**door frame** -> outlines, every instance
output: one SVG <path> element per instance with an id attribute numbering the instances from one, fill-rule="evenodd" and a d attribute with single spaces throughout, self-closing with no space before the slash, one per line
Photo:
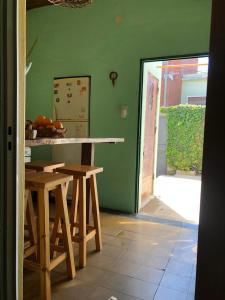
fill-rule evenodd
<path id="1" fill-rule="evenodd" d="M 24 134 L 25 90 L 25 42 L 26 0 L 6 0 L 8 1 L 1 1 L 0 7 L 1 21 L 0 37 L 2 46 L 0 50 L 1 69 L 0 70 L 0 82 L 1 86 L 0 91 L 0 134 L 2 143 L 0 149 L 0 196 L 2 201 L 0 201 L 0 224 L 1 228 L 0 233 L 0 298 L 7 300 L 23 299 L 23 237 L 24 187 L 24 168 Z"/>
<path id="2" fill-rule="evenodd" d="M 148 83 L 149 78 L 149 74 L 152 78 L 152 80 L 156 80 L 157 82 L 157 95 L 155 101 L 156 101 L 155 106 L 155 123 L 150 117 L 150 127 L 154 127 L 154 143 L 152 144 L 153 148 L 153 150 L 151 154 L 151 157 L 153 161 L 152 170 L 152 192 L 149 196 L 153 195 L 154 193 L 155 182 L 156 164 L 157 147 L 158 127 L 158 123 L 159 121 L 158 116 L 160 104 L 159 93 L 159 79 L 149 70 L 146 72 L 142 72 L 144 73 L 142 74 L 148 76 L 145 78 L 146 86 L 145 85 L 146 93 L 144 98 L 142 93 L 142 117 L 143 119 L 141 124 L 143 127 L 142 131 L 140 149 L 141 147 L 140 154 L 141 152 L 140 161 L 140 170 L 143 172 L 140 172 L 139 185 L 140 192 L 139 199 L 139 209 L 143 206 L 145 205 L 146 201 L 149 201 L 146 199 L 143 203 L 143 186 L 144 182 L 143 171 L 145 162 L 145 158 L 144 152 L 145 154 L 146 138 L 145 134 L 146 124 L 146 117 L 148 89 L 149 81 Z M 155 92 L 155 86 L 153 89 L 153 96 Z"/>
<path id="3" fill-rule="evenodd" d="M 136 170 L 135 191 L 135 213 L 139 213 L 140 205 L 140 195 L 141 165 L 141 158 L 142 152 L 141 154 L 142 143 L 141 139 L 144 128 L 142 128 L 143 108 L 143 93 L 144 67 L 145 63 L 153 62 L 158 61 L 163 61 L 180 59 L 184 59 L 209 56 L 209 52 L 199 52 L 201 53 L 196 53 L 186 54 L 176 55 L 164 56 L 148 58 L 144 58 L 140 60 L 139 85 L 139 93 L 138 114 L 138 126 L 137 135 L 136 166 Z"/>

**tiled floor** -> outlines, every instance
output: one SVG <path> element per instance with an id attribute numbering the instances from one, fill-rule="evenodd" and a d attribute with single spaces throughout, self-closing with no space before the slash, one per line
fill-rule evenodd
<path id="1" fill-rule="evenodd" d="M 52 272 L 52 290 L 53 300 L 59 300 L 63 299 L 70 300 L 106 300 L 110 299 L 127 300 L 143 299 L 148 300 L 189 300 L 194 299 L 197 241 L 197 231 L 178 227 L 161 224 L 110 214 L 102 213 L 101 216 L 104 248 L 101 253 L 94 252 L 94 244 L 91 240 L 88 247 L 88 256 L 87 267 L 81 270 L 77 270 L 77 275 L 75 280 L 71 281 L 67 281 L 65 264 L 61 264 L 56 270 Z M 25 271 L 24 278 L 24 300 L 38 299 L 39 287 L 38 275 L 36 273 Z M 77 264 L 77 247 L 75 249 L 76 262 Z"/>

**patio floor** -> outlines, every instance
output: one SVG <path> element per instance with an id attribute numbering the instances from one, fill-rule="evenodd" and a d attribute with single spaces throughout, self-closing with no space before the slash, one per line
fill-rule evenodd
<path id="1" fill-rule="evenodd" d="M 164 175 L 156 178 L 155 189 L 155 196 L 141 209 L 140 214 L 143 214 L 155 216 L 168 219 L 198 224 L 199 220 L 200 199 L 201 185 L 201 176 L 170 176 Z"/>
<path id="2" fill-rule="evenodd" d="M 95 253 L 93 241 L 90 241 L 88 245 L 88 254 L 87 267 L 81 270 L 77 269 L 77 275 L 75 279 L 68 281 L 65 264 L 61 264 L 58 268 L 51 272 L 52 286 L 52 300 L 59 300 L 63 299 L 70 300 L 141 300 L 194 300 L 196 264 L 197 240 L 197 231 L 179 227 L 145 221 L 112 214 L 102 213 L 101 217 L 103 237 L 103 250 L 99 253 Z M 38 299 L 40 289 L 39 274 L 25 270 L 24 277 L 24 300 Z M 78 261 L 78 250 L 76 246 L 74 249 L 76 264 Z"/>

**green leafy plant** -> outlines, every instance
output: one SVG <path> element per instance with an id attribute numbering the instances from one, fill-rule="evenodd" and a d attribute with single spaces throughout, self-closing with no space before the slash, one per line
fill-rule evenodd
<path id="1" fill-rule="evenodd" d="M 172 168 L 187 171 L 191 170 L 195 170 L 200 173 L 202 169 L 202 154 L 203 148 L 204 130 L 205 110 L 205 106 L 197 105 L 177 105 L 179 106 L 165 107 L 161 107 L 161 113 L 167 114 L 168 122 L 168 129 L 167 152 L 167 165 Z"/>

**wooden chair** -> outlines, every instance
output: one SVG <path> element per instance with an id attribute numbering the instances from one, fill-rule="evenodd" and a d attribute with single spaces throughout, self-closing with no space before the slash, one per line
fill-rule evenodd
<path id="1" fill-rule="evenodd" d="M 38 216 L 37 244 L 36 248 L 37 254 L 37 261 L 30 260 L 27 258 L 24 259 L 24 267 L 41 273 L 41 300 L 51 300 L 51 293 L 50 272 L 59 264 L 66 260 L 68 277 L 72 280 L 75 276 L 75 269 L 74 260 L 70 230 L 69 218 L 66 197 L 69 182 L 73 180 L 72 176 L 56 173 L 51 173 L 39 172 L 35 174 L 30 174 L 26 178 L 26 191 L 37 191 L 38 199 L 37 203 L 38 207 L 37 218 Z M 59 247 L 54 247 L 54 251 L 61 254 L 51 260 L 50 257 L 50 244 L 49 221 L 49 191 L 54 191 L 56 196 L 56 209 L 58 217 L 61 223 L 62 237 L 62 242 Z"/>
<path id="2" fill-rule="evenodd" d="M 27 169 L 31 169 L 35 170 L 39 172 L 54 172 L 56 168 L 62 167 L 66 164 L 62 162 L 58 162 L 44 161 L 39 160 L 37 161 L 33 161 L 25 164 L 25 168 Z"/>
<path id="3" fill-rule="evenodd" d="M 103 172 L 103 168 L 96 167 L 84 165 L 69 165 L 64 167 L 59 168 L 55 171 L 65 174 L 73 176 L 73 192 L 71 208 L 70 213 L 70 220 L 72 241 L 79 243 L 79 264 L 81 268 L 86 266 L 86 247 L 87 243 L 91 238 L 95 237 L 96 251 L 100 251 L 102 248 L 101 229 L 100 222 L 99 205 L 97 189 L 96 174 L 102 172 Z M 88 178 L 90 181 L 90 189 L 92 205 L 93 222 L 93 226 L 86 224 L 86 182 Z M 52 244 L 57 243 L 57 237 L 61 238 L 57 227 L 57 220 L 53 229 Z M 78 211 L 79 222 L 77 222 L 77 213 Z M 75 232 L 78 227 L 78 233 Z M 56 219 L 58 218 L 56 215 Z"/>

